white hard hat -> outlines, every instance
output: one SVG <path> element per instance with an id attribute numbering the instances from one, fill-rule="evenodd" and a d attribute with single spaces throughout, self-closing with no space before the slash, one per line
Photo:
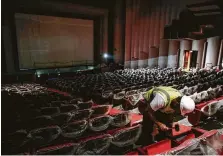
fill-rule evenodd
<path id="1" fill-rule="evenodd" d="M 183 115 L 184 117 L 185 114 L 193 112 L 195 108 L 195 102 L 192 100 L 193 99 L 188 96 L 183 96 L 181 100 L 180 105 L 181 115 Z"/>

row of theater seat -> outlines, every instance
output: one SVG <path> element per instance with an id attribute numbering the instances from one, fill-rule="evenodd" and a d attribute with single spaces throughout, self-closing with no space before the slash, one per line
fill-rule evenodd
<path id="1" fill-rule="evenodd" d="M 29 88 L 30 92 L 24 92 L 18 89 L 24 85 L 17 85 L 16 90 L 14 84 L 10 90 L 10 85 L 7 85 L 1 88 L 8 105 L 21 107 L 19 111 L 12 112 L 14 119 L 19 118 L 16 122 L 11 122 L 7 132 L 4 131 L 3 143 L 2 150 L 4 154 L 17 154 L 21 152 L 27 152 L 31 154 L 88 154 L 92 153 L 97 154 L 103 154 L 109 150 L 111 154 L 112 152 L 111 148 L 115 147 L 120 150 L 124 147 L 131 145 L 137 140 L 141 132 L 141 126 L 137 125 L 129 128 L 130 116 L 128 112 L 121 112 L 117 114 L 110 114 L 111 105 L 96 105 L 91 102 L 84 102 L 79 99 L 75 99 L 71 97 L 64 97 L 55 93 L 51 93 L 44 88 L 37 90 Z M 18 125 L 17 127 L 10 127 L 12 123 Z M 12 115 L 3 115 L 4 119 Z M 95 136 L 90 138 L 89 135 Z M 39 103 L 41 100 L 43 103 Z M 82 139 L 86 137 L 88 139 Z"/>
<path id="2" fill-rule="evenodd" d="M 135 70 L 131 69 L 120 70 L 118 71 L 101 74 L 88 75 L 84 75 L 77 77 L 66 79 L 56 79 L 46 82 L 49 86 L 64 90 L 74 94 L 74 96 L 80 97 L 84 99 L 92 100 L 96 103 L 101 104 L 107 103 L 116 105 L 123 104 L 125 105 L 126 109 L 133 109 L 138 100 L 143 93 L 153 87 L 160 86 L 170 86 L 177 89 L 182 91 L 182 93 L 186 95 L 190 95 L 196 92 L 201 92 L 209 89 L 211 87 L 216 89 L 210 90 L 208 91 L 211 92 L 218 91 L 221 95 L 222 86 L 218 86 L 223 84 L 223 71 L 217 71 L 213 69 L 209 70 L 208 71 L 204 69 L 191 72 L 185 72 L 185 73 L 172 69 L 166 68 L 168 69 L 139 69 Z M 134 79 L 134 83 L 128 83 L 129 79 Z M 78 82 L 82 81 L 84 85 L 78 86 Z M 130 104 L 126 104 L 129 100 Z M 122 85 L 123 82 L 126 85 Z"/>

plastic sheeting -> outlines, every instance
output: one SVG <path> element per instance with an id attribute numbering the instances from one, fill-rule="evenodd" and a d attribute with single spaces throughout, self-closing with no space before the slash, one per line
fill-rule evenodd
<path id="1" fill-rule="evenodd" d="M 108 115 L 103 115 L 105 116 L 101 116 L 93 118 L 89 120 L 89 129 L 96 132 L 101 131 L 102 131 L 106 130 L 109 126 L 112 120 L 112 117 Z"/>
<path id="2" fill-rule="evenodd" d="M 54 120 L 56 124 L 60 126 L 65 124 L 68 123 L 71 119 L 73 115 L 72 113 L 60 113 L 58 114 L 52 116 L 52 117 Z"/>
<path id="3" fill-rule="evenodd" d="M 134 144 L 139 138 L 141 134 L 142 128 L 142 127 L 139 123 L 139 125 L 123 129 L 120 130 L 116 132 L 113 136 L 112 142 L 111 143 L 118 147 L 123 147 Z"/>
<path id="4" fill-rule="evenodd" d="M 94 111 L 91 109 L 83 109 L 85 110 L 80 110 L 75 113 L 75 116 L 74 114 L 71 120 L 72 121 L 76 121 L 80 120 L 89 119 Z"/>
<path id="5" fill-rule="evenodd" d="M 63 104 L 62 106 L 61 104 L 60 111 L 61 113 L 72 112 L 76 112 L 78 110 L 78 106 L 70 104 Z"/>
<path id="6" fill-rule="evenodd" d="M 207 116 L 211 116 L 217 113 L 217 112 L 222 105 L 223 107 L 223 104 L 222 104 L 217 101 L 214 101 L 207 104 L 207 105 L 201 108 L 201 110 L 203 113 L 204 114 Z"/>
<path id="7" fill-rule="evenodd" d="M 223 95 L 222 92 L 223 94 L 222 90 L 222 86 L 221 85 L 213 88 L 210 87 L 209 89 L 201 91 L 202 92 L 197 93 L 199 87 L 198 86 L 197 84 L 196 86 L 190 87 L 185 87 L 179 91 L 182 93 L 182 94 L 190 96 L 195 102 L 196 103 L 201 103 L 199 102 L 210 100 L 220 96 Z M 200 84 L 200 86 L 202 86 L 205 84 Z"/>
<path id="8" fill-rule="evenodd" d="M 181 120 L 176 123 L 186 126 L 191 126 L 189 127 L 193 126 L 188 120 L 188 118 L 185 118 Z"/>
<path id="9" fill-rule="evenodd" d="M 31 138 L 31 142 L 35 145 L 33 146 L 43 146 L 48 144 L 59 137 L 62 131 L 61 131 L 60 127 L 56 126 L 49 126 L 51 127 L 46 127 L 37 129 L 30 131 L 30 134 L 29 132 L 28 138 Z"/>
<path id="10" fill-rule="evenodd" d="M 222 151 L 223 153 L 223 141 L 222 134 L 223 129 L 217 131 L 215 130 L 210 131 L 204 134 L 198 138 L 192 139 L 188 141 L 185 142 L 179 146 L 175 148 L 170 151 L 160 154 L 161 155 L 219 155 Z"/>
<path id="11" fill-rule="evenodd" d="M 121 91 L 121 92 L 114 94 L 113 99 L 113 104 L 115 105 L 119 105 L 123 103 L 124 102 L 125 92 L 126 91 Z"/>
<path id="12" fill-rule="evenodd" d="M 75 154 L 77 149 L 79 145 L 80 144 L 74 143 L 66 143 L 68 144 L 56 145 L 58 146 L 53 146 L 42 148 L 36 151 L 35 154 L 38 155 L 73 155 Z"/>
<path id="13" fill-rule="evenodd" d="M 91 109 L 93 105 L 93 103 L 91 102 L 80 102 L 77 104 L 78 110 L 88 109 Z"/>
<path id="14" fill-rule="evenodd" d="M 77 150 L 76 154 L 79 155 L 100 155 L 105 154 L 110 145 L 112 138 L 112 136 L 108 134 L 100 136 L 93 138 L 91 138 L 87 140 L 81 142 L 80 145 Z"/>
<path id="15" fill-rule="evenodd" d="M 35 129 L 48 126 L 51 125 L 55 125 L 55 123 L 54 119 L 50 116 L 38 116 L 34 118 L 29 121 L 29 126 L 27 126 L 31 129 Z"/>
<path id="16" fill-rule="evenodd" d="M 95 117 L 97 116 L 110 114 L 109 113 L 112 108 L 112 105 L 97 105 L 99 106 L 95 106 L 92 108 L 93 112 L 92 116 L 96 116 Z"/>
<path id="17" fill-rule="evenodd" d="M 207 91 L 203 91 L 199 93 L 201 96 L 201 101 L 205 101 L 209 99 L 209 96 Z"/>
<path id="18" fill-rule="evenodd" d="M 70 123 L 63 127 L 62 128 L 62 135 L 67 138 L 77 138 L 81 136 L 86 130 L 88 127 L 88 122 L 86 120 L 83 120 L 79 121 Z"/>
<path id="19" fill-rule="evenodd" d="M 122 112 L 114 115 L 112 115 L 112 118 L 111 125 L 117 127 L 123 127 L 130 123 L 131 119 L 131 115 L 127 112 Z"/>
<path id="20" fill-rule="evenodd" d="M 42 107 L 41 110 L 42 115 L 54 115 L 60 113 L 60 111 L 59 107 Z"/>
<path id="21" fill-rule="evenodd" d="M 15 132 L 8 135 L 9 136 L 3 136 L 7 138 L 6 139 L 2 139 L 2 151 L 4 151 L 4 149 L 8 149 L 11 152 L 16 152 L 22 149 L 23 150 L 24 150 L 23 147 L 28 143 L 29 139 L 28 137 L 27 139 L 27 131 L 25 130 L 19 130 Z"/>
<path id="22" fill-rule="evenodd" d="M 127 102 L 130 102 L 128 103 L 132 106 L 135 106 L 138 102 L 138 101 L 142 99 L 142 98 L 141 94 L 132 94 L 134 95 L 130 95 L 126 97 L 125 98 Z"/>

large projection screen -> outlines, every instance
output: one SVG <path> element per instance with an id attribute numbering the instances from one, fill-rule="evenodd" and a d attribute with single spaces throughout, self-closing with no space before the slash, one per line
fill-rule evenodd
<path id="1" fill-rule="evenodd" d="M 50 68 L 53 67 L 64 67 L 77 65 L 81 64 L 92 63 L 94 58 L 93 49 L 93 20 L 78 19 L 72 18 L 67 18 L 48 16 L 16 13 L 15 18 L 17 38 L 17 43 L 20 69 Z"/>

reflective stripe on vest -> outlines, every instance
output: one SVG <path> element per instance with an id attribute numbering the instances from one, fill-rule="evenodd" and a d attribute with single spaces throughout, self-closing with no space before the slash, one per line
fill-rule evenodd
<path id="1" fill-rule="evenodd" d="M 154 88 L 150 90 L 146 93 L 145 98 L 148 102 L 149 103 L 150 103 L 152 99 L 151 100 L 151 96 L 155 93 L 157 93 L 161 94 L 164 99 L 165 104 L 164 108 L 160 109 L 161 112 L 166 113 L 172 113 L 172 109 L 171 109 L 170 105 L 172 101 L 173 100 L 177 98 L 182 95 L 179 91 L 170 87 L 158 87 Z"/>

